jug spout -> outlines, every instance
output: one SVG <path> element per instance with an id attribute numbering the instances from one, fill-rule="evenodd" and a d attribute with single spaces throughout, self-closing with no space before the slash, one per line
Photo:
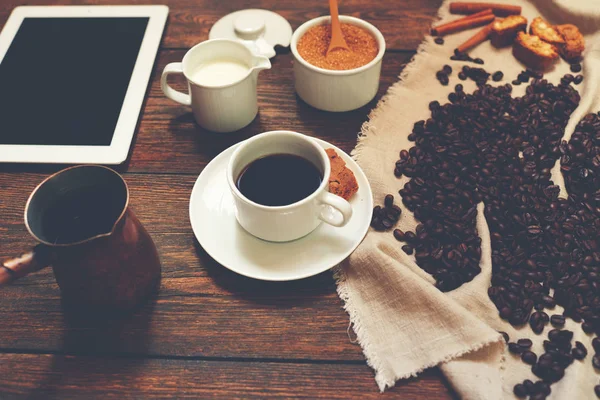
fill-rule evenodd
<path id="1" fill-rule="evenodd" d="M 253 73 L 257 74 L 259 71 L 271 68 L 271 64 L 269 58 L 264 56 L 255 56 L 253 60 L 253 65 L 252 69 Z"/>

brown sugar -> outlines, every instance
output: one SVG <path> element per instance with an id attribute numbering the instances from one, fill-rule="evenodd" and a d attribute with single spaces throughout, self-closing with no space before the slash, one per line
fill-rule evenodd
<path id="1" fill-rule="evenodd" d="M 345 70 L 354 69 L 367 64 L 375 58 L 379 50 L 377 41 L 374 36 L 364 29 L 354 25 L 342 23 L 341 28 L 344 38 L 350 49 L 351 50 L 339 49 L 335 49 L 327 56 L 327 52 L 331 38 L 331 26 L 328 24 L 315 26 L 309 29 L 299 40 L 297 46 L 298 52 L 302 58 L 312 65 L 325 69 L 334 70 Z"/>

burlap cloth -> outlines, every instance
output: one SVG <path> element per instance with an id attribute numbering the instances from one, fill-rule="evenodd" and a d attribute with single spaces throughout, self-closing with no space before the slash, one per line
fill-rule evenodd
<path id="1" fill-rule="evenodd" d="M 506 331 L 513 341 L 526 336 L 534 340 L 533 352 L 543 354 L 542 342 L 552 327 L 549 323 L 541 335 L 533 334 L 528 325 L 518 330 L 500 319 L 496 308 L 487 296 L 491 273 L 491 252 L 488 227 L 479 204 L 478 231 L 482 239 L 481 273 L 472 281 L 449 293 L 442 293 L 433 286 L 433 278 L 416 265 L 413 257 L 405 254 L 391 233 L 370 231 L 361 245 L 337 270 L 338 289 L 368 363 L 375 371 L 375 379 L 381 391 L 394 385 L 397 380 L 414 376 L 428 367 L 439 365 L 453 387 L 464 399 L 490 399 L 513 398 L 512 387 L 525 379 L 538 380 L 532 373 L 530 367 L 508 352 L 498 331 Z M 413 146 L 407 139 L 415 121 L 429 118 L 428 103 L 434 99 L 446 104 L 448 94 L 458 82 L 463 83 L 467 92 L 475 89 L 474 81 L 458 81 L 457 73 L 464 63 L 449 60 L 452 50 L 475 33 L 476 29 L 446 37 L 444 46 L 436 45 L 428 35 L 413 60 L 374 110 L 365 124 L 353 155 L 368 176 L 376 204 L 382 204 L 385 194 L 395 194 L 395 204 L 402 205 L 398 191 L 407 181 L 407 177 L 394 178 L 393 170 L 399 151 Z M 542 1 L 529 2 L 513 0 L 506 3 L 523 5 L 523 13 L 530 21 L 539 14 L 554 23 L 575 23 L 586 34 L 587 46 L 584 63 L 584 83 L 578 88 L 584 96 L 567 129 L 568 138 L 579 119 L 588 112 L 600 110 L 600 94 L 598 88 L 600 69 L 600 40 L 594 40 L 595 31 L 600 29 L 600 2 L 596 0 Z M 591 366 L 591 336 L 583 333 L 580 325 L 568 319 L 565 328 L 575 332 L 574 339 L 583 342 L 590 352 L 584 361 L 576 361 L 566 369 L 565 378 L 552 386 L 551 398 L 594 399 L 593 387 L 600 382 L 600 375 Z M 487 42 L 472 50 L 470 56 L 484 58 L 487 71 L 503 70 L 505 77 L 501 84 L 512 81 L 525 68 L 512 56 L 510 48 L 497 51 Z M 446 63 L 454 68 L 449 86 L 441 86 L 434 75 Z M 404 231 L 414 231 L 416 223 L 409 211 L 404 208 L 398 227 Z M 570 73 L 568 64 L 562 60 L 546 78 L 555 83 L 566 73 Z M 445 1 L 438 13 L 443 22 L 457 17 L 448 13 L 449 1 Z M 526 85 L 515 86 L 513 95 L 523 95 Z M 562 313 L 562 309 L 557 307 L 548 314 Z"/>

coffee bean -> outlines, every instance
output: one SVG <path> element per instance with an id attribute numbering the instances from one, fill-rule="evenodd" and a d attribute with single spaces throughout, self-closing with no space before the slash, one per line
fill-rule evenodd
<path id="1" fill-rule="evenodd" d="M 530 349 L 532 346 L 532 342 L 531 340 L 527 338 L 522 338 L 524 339 L 519 339 L 517 342 L 518 345 L 524 349 Z"/>
<path id="2" fill-rule="evenodd" d="M 551 324 L 556 327 L 563 327 L 565 324 L 565 317 L 561 315 L 557 314 L 554 315 L 553 314 L 550 320 Z"/>
<path id="3" fill-rule="evenodd" d="M 525 351 L 521 354 L 521 358 L 524 363 L 531 365 L 535 364 L 537 360 L 537 356 L 536 354 L 532 352 L 527 350 L 528 351 Z"/>
<path id="4" fill-rule="evenodd" d="M 556 382 L 560 380 L 564 377 L 564 369 L 562 368 L 558 365 L 553 365 L 548 371 L 546 378 L 549 382 Z"/>
<path id="5" fill-rule="evenodd" d="M 394 236 L 396 240 L 400 241 L 404 241 L 404 232 L 399 229 L 395 229 L 393 233 Z"/>
<path id="6" fill-rule="evenodd" d="M 538 364 L 540 368 L 548 368 L 552 366 L 553 360 L 551 355 L 547 353 L 543 353 L 539 358 Z"/>
<path id="7" fill-rule="evenodd" d="M 573 332 L 567 330 L 551 329 L 548 334 L 548 338 L 553 342 L 559 342 L 557 343 L 566 342 L 570 342 L 573 336 Z"/>
<path id="8" fill-rule="evenodd" d="M 521 83 L 522 82 L 518 80 L 514 80 L 510 83 L 512 83 L 512 85 L 520 85 Z"/>
<path id="9" fill-rule="evenodd" d="M 435 43 L 439 45 L 443 45 L 444 43 L 444 39 L 441 37 L 436 37 L 434 40 Z"/>
<path id="10" fill-rule="evenodd" d="M 495 82 L 502 80 L 504 75 L 502 71 L 496 71 L 492 76 L 493 81 L 497 81 Z"/>
<path id="11" fill-rule="evenodd" d="M 394 200 L 394 196 L 391 194 L 389 194 L 385 196 L 384 203 L 385 207 L 392 207 L 393 205 Z"/>
<path id="12" fill-rule="evenodd" d="M 451 74 L 452 70 L 452 68 L 448 65 L 444 65 L 442 69 L 443 72 L 447 75 Z"/>
<path id="13" fill-rule="evenodd" d="M 544 329 L 544 325 L 543 322 L 540 322 L 534 325 L 531 325 L 531 327 L 532 331 L 536 334 L 540 334 L 542 333 Z"/>
<path id="14" fill-rule="evenodd" d="M 544 396 L 548 396 L 551 392 L 551 390 L 550 385 L 543 381 L 536 381 L 534 385 L 535 389 L 534 389 L 536 393 Z"/>
<path id="15" fill-rule="evenodd" d="M 522 383 L 525 388 L 527 394 L 529 395 L 533 395 L 537 393 L 536 388 L 535 390 L 534 384 L 531 380 L 527 379 Z"/>
<path id="16" fill-rule="evenodd" d="M 406 245 L 402 246 L 402 249 L 406 254 L 411 255 L 413 252 L 413 247 L 409 245 Z"/>
<path id="17" fill-rule="evenodd" d="M 600 339 L 599 337 L 595 337 L 592 341 L 592 346 L 593 348 L 596 353 L 600 353 Z"/>
<path id="18" fill-rule="evenodd" d="M 511 342 L 512 343 L 508 343 L 508 348 L 511 353 L 516 354 L 520 354 L 523 352 L 523 348 L 518 345 L 517 343 Z"/>
<path id="19" fill-rule="evenodd" d="M 594 332 L 594 327 L 591 323 L 585 322 L 584 321 L 581 325 L 582 329 L 585 333 L 589 334 Z"/>
<path id="20" fill-rule="evenodd" d="M 582 67 L 581 68 L 581 64 L 577 63 L 578 64 L 571 64 L 570 68 L 571 72 L 572 72 L 576 73 L 581 71 Z"/>
<path id="21" fill-rule="evenodd" d="M 465 73 L 463 72 L 459 72 L 458 74 L 458 78 L 463 81 L 467 79 L 467 77 Z"/>
<path id="22" fill-rule="evenodd" d="M 516 384 L 513 389 L 514 394 L 518 397 L 524 397 L 528 394 L 526 389 L 524 385 L 522 384 Z"/>
<path id="23" fill-rule="evenodd" d="M 509 336 L 506 332 L 500 331 L 499 333 L 502 335 L 506 343 L 510 342 L 509 341 Z"/>
<path id="24" fill-rule="evenodd" d="M 573 348 L 571 353 L 574 359 L 581 360 L 586 357 L 588 352 L 586 347 L 581 342 L 577 341 L 575 343 L 575 347 Z"/>
<path id="25" fill-rule="evenodd" d="M 463 92 L 463 85 L 459 83 L 455 86 L 455 90 L 458 94 L 459 93 Z"/>
<path id="26" fill-rule="evenodd" d="M 554 308 L 556 305 L 555 299 L 549 296 L 546 295 L 542 297 L 542 301 L 543 301 L 545 307 L 550 308 Z"/>
<path id="27" fill-rule="evenodd" d="M 592 359 L 592 364 L 596 369 L 600 369 L 600 355 L 596 354 Z"/>
<path id="28" fill-rule="evenodd" d="M 479 64 L 484 64 L 484 63 L 483 59 L 479 58 L 475 58 L 473 61 L 474 63 Z"/>
<path id="29" fill-rule="evenodd" d="M 600 385 L 596 385 L 595 387 L 594 385 L 594 391 L 597 397 L 600 398 Z"/>
<path id="30" fill-rule="evenodd" d="M 583 80 L 583 75 L 579 74 L 578 76 L 577 74 L 573 80 L 573 83 L 576 85 L 580 84 Z"/>
<path id="31" fill-rule="evenodd" d="M 512 315 L 512 310 L 510 307 L 506 306 L 500 309 L 499 314 L 502 319 L 508 320 Z"/>
<path id="32" fill-rule="evenodd" d="M 530 77 L 528 74 L 522 72 L 518 75 L 517 79 L 522 82 L 525 83 L 529 81 Z"/>

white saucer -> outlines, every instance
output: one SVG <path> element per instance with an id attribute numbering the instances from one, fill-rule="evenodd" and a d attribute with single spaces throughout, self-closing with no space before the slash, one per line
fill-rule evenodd
<path id="1" fill-rule="evenodd" d="M 331 268 L 338 264 L 353 252 L 367 233 L 372 215 L 373 203 L 371 188 L 364 173 L 352 158 L 340 149 L 324 141 L 314 138 L 324 148 L 334 148 L 354 173 L 360 190 L 349 200 L 353 207 L 353 215 L 349 223 L 341 228 L 336 228 L 324 223 L 307 236 L 294 241 L 282 243 L 267 242 L 250 235 L 237 223 L 233 198 L 227 183 L 226 170 L 229 158 L 239 143 L 227 149 L 212 160 L 204 169 L 195 183 L 190 200 L 190 220 L 195 235 L 200 244 L 209 255 L 220 264 L 237 273 L 252 278 L 271 281 L 285 281 L 305 278 L 318 274 Z"/>

